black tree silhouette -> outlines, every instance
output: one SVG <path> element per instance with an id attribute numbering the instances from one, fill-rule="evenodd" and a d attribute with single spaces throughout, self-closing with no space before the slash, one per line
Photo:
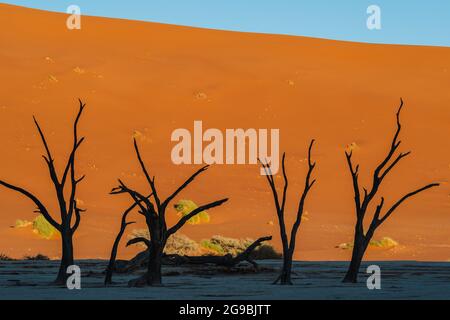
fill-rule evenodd
<path id="1" fill-rule="evenodd" d="M 295 250 L 296 240 L 297 233 L 301 223 L 306 199 L 311 188 L 315 184 L 316 180 L 311 181 L 311 176 L 316 165 L 316 163 L 311 162 L 311 152 L 315 141 L 312 139 L 308 151 L 308 171 L 306 176 L 304 189 L 299 202 L 296 219 L 291 231 L 290 241 L 287 235 L 285 223 L 285 217 L 284 213 L 288 187 L 288 180 L 285 165 L 285 154 L 283 154 L 282 161 L 282 169 L 284 184 L 281 201 L 280 200 L 273 175 L 269 164 L 260 161 L 264 170 L 273 195 L 275 205 L 280 228 L 280 232 L 283 249 L 283 265 L 281 273 L 274 283 L 275 284 L 279 282 L 282 285 L 292 285 L 291 276 L 293 255 Z"/>
<path id="2" fill-rule="evenodd" d="M 77 200 L 76 196 L 78 184 L 86 177 L 76 178 L 75 166 L 76 158 L 76 154 L 80 146 L 83 142 L 85 138 L 78 138 L 78 124 L 86 104 L 79 100 L 79 110 L 73 125 L 73 146 L 71 151 L 61 178 L 58 175 L 55 166 L 53 157 L 43 132 L 36 118 L 33 116 L 34 122 L 45 149 L 46 154 L 43 157 L 47 165 L 52 183 L 54 186 L 60 214 L 60 222 L 54 219 L 45 205 L 32 193 L 23 188 L 8 183 L 0 179 L 0 185 L 20 193 L 31 200 L 37 207 L 36 213 L 42 214 L 45 218 L 54 228 L 60 232 L 62 243 L 62 256 L 59 271 L 55 283 L 58 284 L 65 284 L 67 277 L 67 267 L 74 264 L 73 243 L 73 235 L 78 228 L 81 220 L 81 213 L 85 211 L 81 209 L 77 206 Z M 66 186 L 68 180 L 69 182 L 68 192 L 66 192 Z"/>
<path id="3" fill-rule="evenodd" d="M 372 186 L 369 192 L 366 188 L 361 188 L 359 184 L 359 165 L 353 166 L 352 160 L 353 152 L 346 152 L 346 158 L 351 175 L 353 184 L 355 205 L 356 219 L 353 250 L 351 262 L 348 270 L 342 282 L 347 282 L 356 283 L 360 266 L 366 250 L 377 228 L 386 221 L 401 204 L 409 198 L 417 194 L 433 187 L 439 186 L 439 183 L 432 183 L 409 193 L 396 202 L 385 212 L 383 216 L 381 215 L 385 200 L 382 196 L 379 203 L 376 207 L 370 224 L 366 233 L 364 229 L 364 219 L 370 204 L 377 194 L 383 181 L 390 171 L 404 158 L 408 156 L 411 152 L 402 153 L 401 151 L 394 159 L 394 155 L 398 149 L 401 143 L 399 136 L 402 128 L 400 120 L 400 116 L 404 103 L 401 98 L 400 106 L 396 115 L 397 123 L 397 129 L 393 138 L 388 154 L 380 164 L 374 169 Z"/>
<path id="4" fill-rule="evenodd" d="M 137 143 L 135 138 L 134 143 L 135 151 L 141 168 L 145 176 L 150 188 L 150 196 L 146 197 L 140 193 L 128 187 L 119 179 L 119 186 L 112 190 L 110 194 L 127 194 L 131 197 L 139 211 L 140 214 L 144 216 L 150 236 L 150 240 L 143 238 L 138 238 L 131 240 L 128 245 L 133 243 L 142 242 L 146 244 L 149 251 L 149 256 L 148 271 L 143 277 L 131 281 L 129 285 L 136 286 L 159 286 L 162 284 L 161 271 L 163 252 L 168 238 L 184 226 L 190 219 L 204 211 L 221 205 L 227 201 L 227 198 L 200 206 L 181 218 L 174 226 L 168 228 L 166 221 L 166 210 L 171 201 L 177 196 L 189 185 L 193 182 L 196 177 L 208 169 L 209 166 L 202 167 L 190 177 L 174 192 L 164 201 L 160 200 L 155 183 L 155 178 L 151 177 L 142 159 Z"/>

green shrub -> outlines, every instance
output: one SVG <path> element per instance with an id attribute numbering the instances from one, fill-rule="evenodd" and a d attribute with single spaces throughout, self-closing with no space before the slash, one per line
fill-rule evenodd
<path id="1" fill-rule="evenodd" d="M 40 237 L 49 240 L 53 238 L 58 235 L 58 231 L 49 223 L 43 215 L 38 215 L 32 222 L 25 220 L 18 219 L 15 223 L 14 228 L 24 228 L 31 227 L 33 232 L 39 236 Z"/>
<path id="2" fill-rule="evenodd" d="M 16 219 L 15 226 L 13 227 L 18 228 L 25 228 L 29 226 L 32 226 L 33 224 L 32 222 L 25 220 L 18 219 L 17 221 Z"/>
<path id="3" fill-rule="evenodd" d="M 224 255 L 225 253 L 222 247 L 219 245 L 215 243 L 211 242 L 211 240 L 202 240 L 200 243 L 201 247 L 218 255 Z"/>
<path id="4" fill-rule="evenodd" d="M 51 239 L 54 235 L 58 233 L 58 232 L 46 219 L 43 215 L 39 215 L 33 222 L 33 231 L 43 238 L 47 239 Z"/>
<path id="5" fill-rule="evenodd" d="M 384 248 L 392 248 L 398 246 L 398 242 L 389 237 L 384 237 L 379 240 L 374 240 L 370 242 L 370 245 L 375 247 Z"/>
<path id="6" fill-rule="evenodd" d="M 187 215 L 194 210 L 198 208 L 198 207 L 193 201 L 189 200 L 180 200 L 177 204 L 173 205 L 178 214 L 183 217 Z M 209 214 L 205 211 L 200 212 L 200 213 L 188 220 L 188 223 L 194 225 L 204 223 L 208 223 L 210 220 Z"/>
<path id="7" fill-rule="evenodd" d="M 374 240 L 370 241 L 369 246 L 370 247 L 382 248 L 387 249 L 395 247 L 399 245 L 399 243 L 391 238 L 389 237 L 384 237 L 379 240 Z M 341 249 L 348 250 L 353 248 L 353 243 L 342 243 L 335 247 Z"/>

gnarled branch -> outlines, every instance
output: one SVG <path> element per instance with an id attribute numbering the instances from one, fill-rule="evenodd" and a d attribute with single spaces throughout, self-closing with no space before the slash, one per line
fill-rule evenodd
<path id="1" fill-rule="evenodd" d="M 121 224 L 120 229 L 116 237 L 113 245 L 109 262 L 108 266 L 106 270 L 105 282 L 105 285 L 108 285 L 112 283 L 112 274 L 114 270 L 118 247 L 120 243 L 120 241 L 125 231 L 127 226 L 136 223 L 134 222 L 127 222 L 127 216 L 137 207 L 137 203 L 133 203 L 127 210 L 125 210 L 122 216 Z"/>
<path id="2" fill-rule="evenodd" d="M 24 189 L 10 184 L 4 181 L 0 180 L 0 185 L 2 185 L 7 188 L 13 190 L 22 194 L 34 202 L 38 209 L 38 212 L 42 214 L 45 218 L 53 227 L 59 231 L 61 231 L 61 227 L 51 216 L 46 208 L 40 200 L 35 196 L 31 193 Z"/>
<path id="3" fill-rule="evenodd" d="M 221 205 L 229 200 L 230 199 L 227 198 L 220 200 L 204 205 L 200 206 L 181 218 L 178 223 L 177 223 L 167 231 L 167 238 L 176 232 L 188 222 L 189 220 L 203 211 L 216 207 L 220 206 Z"/>

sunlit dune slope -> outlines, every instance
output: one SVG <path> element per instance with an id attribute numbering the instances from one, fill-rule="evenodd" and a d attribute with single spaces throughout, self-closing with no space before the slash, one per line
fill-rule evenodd
<path id="1" fill-rule="evenodd" d="M 369 259 L 450 260 L 450 187 L 450 146 L 449 139 L 450 107 L 450 48 L 362 44 L 296 37 L 228 32 L 113 19 L 82 17 L 82 30 L 66 29 L 66 15 L 0 5 L 0 178 L 33 191 L 55 210 L 54 193 L 41 155 L 43 150 L 32 120 L 32 114 L 38 118 L 54 151 L 57 166 L 61 170 L 71 145 L 71 123 L 77 108 L 77 98 L 81 98 L 88 104 L 79 129 L 87 138 L 79 153 L 78 172 L 88 175 L 80 188 L 79 199 L 87 209 L 76 237 L 76 256 L 80 258 L 106 258 L 118 229 L 122 212 L 131 202 L 126 196 L 110 196 L 109 192 L 119 178 L 144 191 L 146 186 L 133 151 L 132 136 L 136 137 L 162 196 L 170 194 L 197 167 L 172 165 L 170 156 L 172 131 L 178 128 L 192 129 L 194 120 L 202 120 L 204 128 L 268 128 L 280 129 L 280 148 L 288 154 L 286 162 L 290 185 L 286 215 L 289 225 L 293 219 L 306 171 L 305 156 L 310 139 L 317 139 L 313 157 L 317 162 L 317 182 L 306 205 L 308 217 L 299 230 L 296 258 L 311 260 L 349 260 L 350 251 L 334 248 L 340 244 L 351 241 L 355 217 L 351 181 L 345 161 L 344 149 L 353 143 L 355 160 L 361 163 L 361 181 L 367 185 L 371 182 L 370 171 L 386 154 L 395 128 L 395 114 L 401 96 L 405 101 L 401 150 L 414 152 L 386 179 L 382 192 L 389 204 L 405 193 L 430 182 L 441 182 L 442 186 L 418 196 L 402 206 L 378 232 L 374 238 L 391 237 L 400 245 L 390 250 L 375 249 L 369 251 Z M 197 241 L 217 234 L 233 237 L 256 237 L 274 234 L 274 242 L 279 248 L 279 235 L 273 202 L 267 183 L 256 165 L 216 165 L 198 178 L 179 199 L 189 199 L 199 203 L 230 197 L 226 205 L 210 211 L 210 224 L 188 226 L 181 231 Z M 33 204 L 21 196 L 1 187 L 0 192 L 0 251 L 15 257 L 40 252 L 56 258 L 60 253 L 59 241 L 40 239 L 29 231 L 9 228 L 18 219 L 33 220 Z M 121 247 L 121 257 L 131 257 L 139 249 Z M 172 208 L 168 214 L 171 224 L 178 218 Z M 129 219 L 142 221 L 136 214 Z M 131 229 L 143 227 L 142 222 Z"/>

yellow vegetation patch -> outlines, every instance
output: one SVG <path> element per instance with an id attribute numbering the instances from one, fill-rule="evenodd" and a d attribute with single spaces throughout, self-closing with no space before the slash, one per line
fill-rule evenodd
<path id="1" fill-rule="evenodd" d="M 181 200 L 176 204 L 174 206 L 175 210 L 177 211 L 178 215 L 183 217 L 187 215 L 194 210 L 198 208 L 198 207 L 193 201 L 189 200 Z M 197 215 L 188 220 L 188 223 L 194 225 L 204 223 L 209 223 L 210 219 L 209 215 L 206 211 L 202 211 Z"/>
<path id="2" fill-rule="evenodd" d="M 33 221 L 21 220 L 20 219 L 15 222 L 14 228 L 24 228 L 31 227 L 33 232 L 41 238 L 49 240 L 53 239 L 58 238 L 59 232 L 47 221 L 43 215 L 38 215 Z"/>
<path id="3" fill-rule="evenodd" d="M 369 244 L 369 248 L 373 248 L 390 249 L 398 246 L 399 244 L 398 242 L 389 237 L 384 237 L 379 240 L 372 240 Z M 348 250 L 353 248 L 353 243 L 342 243 L 338 245 L 335 247 L 341 249 L 345 250 Z"/>

